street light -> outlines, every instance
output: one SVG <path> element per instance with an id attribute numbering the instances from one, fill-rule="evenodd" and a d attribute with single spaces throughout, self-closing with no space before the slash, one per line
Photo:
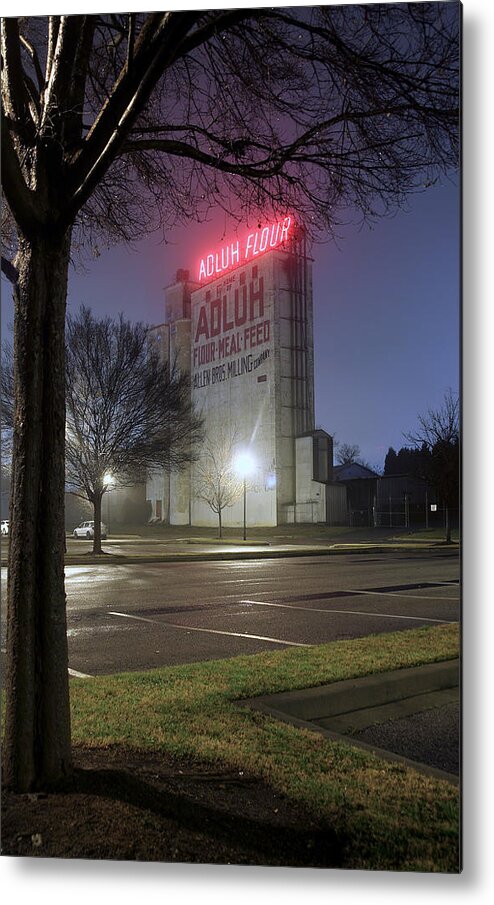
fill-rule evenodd
<path id="1" fill-rule="evenodd" d="M 111 473 L 106 473 L 103 478 L 103 485 L 105 490 L 108 494 L 107 500 L 107 504 L 108 536 L 110 533 L 110 498 L 109 493 L 115 484 L 114 478 Z"/>
<path id="2" fill-rule="evenodd" d="M 243 481 L 243 539 L 246 540 L 246 484 L 247 478 L 254 471 L 255 465 L 255 461 L 252 455 L 249 451 L 241 451 L 236 457 L 234 466 L 237 473 Z"/>

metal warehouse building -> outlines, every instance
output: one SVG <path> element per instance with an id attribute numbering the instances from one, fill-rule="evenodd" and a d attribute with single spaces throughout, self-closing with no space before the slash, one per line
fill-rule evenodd
<path id="1" fill-rule="evenodd" d="M 339 523 L 346 520 L 346 496 L 344 488 L 332 483 L 333 440 L 326 432 L 314 429 L 314 384 L 312 267 L 302 231 L 294 226 L 289 216 L 276 223 L 263 226 L 203 256 L 192 279 L 188 270 L 178 270 L 175 282 L 165 289 L 165 323 L 152 329 L 152 335 L 166 361 L 190 372 L 192 401 L 204 420 L 204 428 L 210 447 L 231 441 L 236 452 L 248 454 L 253 467 L 248 482 L 247 524 L 254 526 L 272 526 L 294 522 L 320 522 Z M 217 525 L 217 516 L 199 496 L 200 461 L 179 473 L 155 472 L 147 482 L 147 497 L 152 503 L 152 518 L 176 525 Z M 243 505 L 240 499 L 223 511 L 223 525 L 238 526 L 243 522 Z"/>

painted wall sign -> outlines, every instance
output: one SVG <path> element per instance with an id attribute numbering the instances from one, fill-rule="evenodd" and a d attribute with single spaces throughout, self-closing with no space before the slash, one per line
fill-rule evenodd
<path id="1" fill-rule="evenodd" d="M 288 216 L 281 220 L 272 224 L 261 227 L 250 233 L 243 239 L 223 245 L 219 251 L 211 252 L 200 260 L 198 280 L 202 282 L 215 278 L 243 264 L 257 256 L 282 245 L 288 240 L 292 223 L 292 218 Z"/>
<path id="2" fill-rule="evenodd" d="M 194 308 L 192 328 L 193 343 L 192 356 L 193 388 L 197 389 L 254 371 L 269 357 L 272 334 L 270 317 L 265 308 L 264 276 L 257 277 L 257 267 L 253 267 L 255 276 L 248 280 L 245 268 L 239 278 L 218 286 L 216 297 L 212 297 L 211 291 L 206 290 L 198 308 Z"/>
<path id="3" fill-rule="evenodd" d="M 206 299 L 199 309 L 197 323 L 194 336 L 194 342 L 196 343 L 202 340 L 207 340 L 250 323 L 260 317 L 264 317 L 264 279 L 260 277 L 256 288 L 255 280 L 251 280 L 247 286 L 245 280 L 234 290 L 233 299 L 231 297 L 231 289 L 211 300 L 209 292 L 206 293 Z"/>
<path id="4" fill-rule="evenodd" d="M 256 370 L 270 357 L 270 349 L 266 349 L 256 357 L 250 353 L 214 367 L 202 369 L 194 374 L 192 384 L 194 389 L 198 389 L 220 383 Z M 266 381 L 267 375 L 265 374 L 257 378 L 258 381 Z"/>

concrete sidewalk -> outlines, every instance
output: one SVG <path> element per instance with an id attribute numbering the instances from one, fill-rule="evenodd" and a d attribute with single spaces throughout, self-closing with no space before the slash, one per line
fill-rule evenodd
<path id="1" fill-rule="evenodd" d="M 438 554 L 442 556 L 459 556 L 458 549 L 443 549 L 430 546 L 396 545 L 354 545 L 346 548 L 334 547 L 307 547 L 300 545 L 296 547 L 285 546 L 262 548 L 242 548 L 235 546 L 224 549 L 199 549 L 192 551 L 181 549 L 150 553 L 146 552 L 139 553 L 135 551 L 94 554 L 90 552 L 75 554 L 65 554 L 65 566 L 110 565 L 125 565 L 151 563 L 205 562 L 210 561 L 233 561 L 298 557 L 305 557 L 356 554 L 362 553 L 375 554 L 383 554 L 395 552 L 421 553 L 426 552 Z M 2 555 L 1 568 L 8 568 L 7 554 Z"/>
<path id="2" fill-rule="evenodd" d="M 373 554 L 396 552 L 422 553 L 427 552 L 438 554 L 442 556 L 458 556 L 458 547 L 446 548 L 429 544 L 381 544 L 323 545 L 248 545 L 232 544 L 219 547 L 215 545 L 203 545 L 198 542 L 194 549 L 179 545 L 167 545 L 166 551 L 157 544 L 154 551 L 130 549 L 131 545 L 121 544 L 117 552 L 114 546 L 112 553 L 107 545 L 105 552 L 99 555 L 90 553 L 68 553 L 65 558 L 66 565 L 112 564 L 123 565 L 136 563 L 230 561 L 300 557 L 358 554 L 366 553 Z"/>
<path id="3" fill-rule="evenodd" d="M 396 762 L 457 785 L 459 780 L 459 659 L 402 669 L 312 688 L 249 699 L 239 702 L 239 706 L 252 708 L 298 727 L 318 732 L 333 740 L 347 743 L 367 750 L 388 761 Z"/>

